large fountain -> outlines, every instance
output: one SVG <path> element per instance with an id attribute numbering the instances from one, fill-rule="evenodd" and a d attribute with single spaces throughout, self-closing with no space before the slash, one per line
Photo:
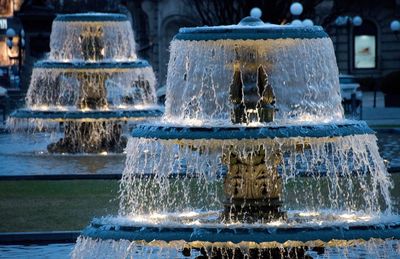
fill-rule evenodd
<path id="1" fill-rule="evenodd" d="M 128 143 L 126 165 L 121 182 L 119 216 L 94 219 L 78 240 L 72 256 L 81 257 L 115 254 L 122 257 L 155 254 L 172 257 L 170 250 L 177 250 L 188 256 L 266 257 L 282 256 L 301 257 L 310 252 L 330 254 L 331 247 L 344 247 L 343 257 L 354 249 L 363 254 L 396 251 L 397 242 L 386 238 L 399 238 L 400 217 L 394 213 L 389 191 L 392 183 L 378 150 L 374 133 L 364 122 L 344 119 L 339 88 L 337 65 L 331 40 L 320 26 L 305 27 L 265 24 L 257 17 L 246 17 L 238 25 L 210 27 L 182 28 L 171 43 L 167 82 L 166 108 L 162 122 L 142 124 L 134 129 Z M 364 248 L 371 243 L 373 248 Z"/>
<path id="2" fill-rule="evenodd" d="M 87 153 L 116 152 L 122 152 L 126 145 L 126 138 L 122 136 L 123 128 L 127 121 L 135 120 L 145 117 L 154 117 L 162 115 L 160 109 L 156 106 L 155 87 L 155 77 L 151 66 L 144 60 L 138 59 L 135 52 L 135 42 L 131 25 L 127 17 L 121 14 L 86 13 L 78 14 L 59 15 L 54 19 L 50 41 L 50 47 L 51 51 L 48 59 L 37 62 L 34 67 L 30 84 L 27 95 L 26 108 L 18 110 L 12 114 L 9 123 L 12 128 L 22 128 L 27 125 L 37 129 L 57 127 L 60 122 L 65 135 L 59 141 L 48 146 L 48 151 L 54 153 L 73 153 L 82 152 Z"/>

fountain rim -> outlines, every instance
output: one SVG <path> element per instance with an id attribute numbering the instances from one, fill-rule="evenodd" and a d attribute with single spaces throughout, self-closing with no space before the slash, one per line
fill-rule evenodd
<path id="1" fill-rule="evenodd" d="M 64 69 L 83 70 L 87 70 L 110 69 L 131 69 L 140 68 L 151 67 L 147 60 L 138 59 L 133 61 L 122 61 L 112 62 L 108 61 L 92 62 L 88 62 L 83 60 L 69 61 L 53 61 L 45 60 L 39 61 L 34 64 L 34 69 Z"/>
<path id="2" fill-rule="evenodd" d="M 252 127 L 246 127 L 245 125 L 219 126 L 183 126 L 167 125 L 152 123 L 138 125 L 131 131 L 131 136 L 137 138 L 147 138 L 169 140 L 173 139 L 182 140 L 195 140 L 206 139 L 229 140 L 233 139 L 237 140 L 244 139 L 271 139 L 278 138 L 301 137 L 319 138 L 324 137 L 341 137 L 353 135 L 372 134 L 376 133 L 363 121 L 345 121 L 340 123 L 318 124 L 279 125 L 267 125 Z"/>
<path id="3" fill-rule="evenodd" d="M 131 118 L 154 117 L 161 117 L 163 113 L 161 107 L 155 107 L 153 108 L 136 109 L 106 110 L 96 110 L 82 111 L 78 110 L 74 111 L 66 111 L 44 110 L 40 110 L 20 109 L 13 112 L 10 116 L 11 118 L 22 119 L 36 119 L 59 120 L 81 120 L 85 119 L 98 120 L 128 119 Z"/>
<path id="4" fill-rule="evenodd" d="M 118 13 L 107 13 L 93 12 L 90 12 L 86 13 L 81 13 L 67 14 L 57 15 L 57 17 L 53 20 L 56 22 L 119 22 L 128 21 L 128 17 L 126 15 Z"/>
<path id="5" fill-rule="evenodd" d="M 328 38 L 328 35 L 321 26 L 309 26 L 277 25 L 271 25 L 265 24 L 261 26 L 241 26 L 237 25 L 229 26 L 214 26 L 210 27 L 206 26 L 200 27 L 184 27 L 179 30 L 178 34 L 174 35 L 174 40 L 204 41 L 211 40 L 223 40 L 227 39 L 236 40 L 258 40 L 281 39 L 309 39 Z"/>
<path id="6" fill-rule="evenodd" d="M 389 238 L 400 239 L 400 222 L 392 222 L 381 224 L 377 224 L 342 226 L 335 225 L 331 226 L 315 227 L 282 228 L 276 227 L 239 227 L 231 228 L 190 226 L 180 227 L 169 227 L 153 225 L 146 226 L 142 225 L 138 226 L 130 225 L 119 225 L 106 223 L 104 224 L 92 221 L 91 224 L 82 231 L 81 236 L 105 240 L 119 240 L 123 239 L 131 241 L 143 240 L 149 242 L 156 240 L 160 240 L 168 242 L 179 240 L 190 242 L 196 241 L 215 242 L 230 242 L 234 243 L 247 242 L 254 242 L 258 243 L 267 242 L 276 242 L 283 243 L 290 240 L 293 240 L 305 242 L 313 240 L 320 240 L 324 242 L 328 242 L 334 239 L 341 240 L 347 240 L 362 239 L 367 240 L 373 238 Z"/>

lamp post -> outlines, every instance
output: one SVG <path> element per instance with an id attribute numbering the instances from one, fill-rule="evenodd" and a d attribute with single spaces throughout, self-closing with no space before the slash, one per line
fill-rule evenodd
<path id="1" fill-rule="evenodd" d="M 352 40 L 351 33 L 353 26 L 361 26 L 363 21 L 361 17 L 357 15 L 353 17 L 349 16 L 338 16 L 335 21 L 336 26 L 341 27 L 341 26 L 345 26 L 347 27 L 348 39 L 348 74 L 352 73 L 351 72 L 351 63 L 352 65 L 351 59 L 352 43 L 351 45 Z"/>
<path id="2" fill-rule="evenodd" d="M 18 34 L 16 32 L 13 28 L 9 28 L 6 32 L 7 39 L 6 43 L 10 50 L 11 51 L 14 46 L 14 39 L 17 35 L 18 42 L 17 41 L 18 51 L 18 57 L 17 55 L 18 63 L 18 74 L 19 78 L 21 76 L 22 62 L 22 50 L 25 46 L 25 41 L 24 36 L 25 38 L 25 33 L 23 29 L 20 30 Z M 11 57 L 10 55 L 10 59 L 15 59 L 15 57 Z"/>

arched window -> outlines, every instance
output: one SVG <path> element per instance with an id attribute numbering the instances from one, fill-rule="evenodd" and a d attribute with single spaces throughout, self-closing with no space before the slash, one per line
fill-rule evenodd
<path id="1" fill-rule="evenodd" d="M 353 26 L 353 52 L 354 54 L 353 59 L 353 63 L 354 69 L 377 69 L 377 27 L 373 22 L 368 20 L 364 20 L 361 26 Z"/>

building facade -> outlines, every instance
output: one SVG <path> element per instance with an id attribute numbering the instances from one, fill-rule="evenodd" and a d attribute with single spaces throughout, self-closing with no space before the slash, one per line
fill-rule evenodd
<path id="1" fill-rule="evenodd" d="M 139 56 L 149 60 L 155 70 L 158 80 L 158 85 L 161 86 L 165 84 L 169 54 L 169 43 L 181 27 L 202 25 L 201 20 L 191 4 L 191 0 L 110 0 L 106 1 L 84 0 L 80 1 L 72 0 L 53 0 L 41 1 L 29 0 L 23 2 L 21 8 L 11 10 L 21 21 L 26 32 L 26 40 L 27 46 L 26 53 L 27 57 L 39 58 L 48 50 L 49 38 L 51 30 L 51 22 L 57 13 L 65 13 L 89 11 L 122 12 L 131 17 L 137 43 Z M 306 10 L 300 19 L 308 18 L 313 20 L 314 24 L 323 26 L 331 37 L 334 45 L 338 65 L 340 73 L 353 75 L 359 78 L 372 78 L 377 82 L 389 72 L 400 70 L 400 34 L 390 29 L 390 25 L 393 20 L 400 20 L 400 0 L 359 0 L 353 1 L 325 0 L 314 5 L 305 4 L 303 9 L 310 8 L 314 10 Z M 4 61 L 5 46 L 0 42 L 0 58 Z M 362 17 L 362 23 L 357 25 L 353 23 L 356 16 Z M 11 0 L 0 0 L 0 3 L 7 2 L 16 2 Z M 290 23 L 290 19 L 284 21 Z"/>

